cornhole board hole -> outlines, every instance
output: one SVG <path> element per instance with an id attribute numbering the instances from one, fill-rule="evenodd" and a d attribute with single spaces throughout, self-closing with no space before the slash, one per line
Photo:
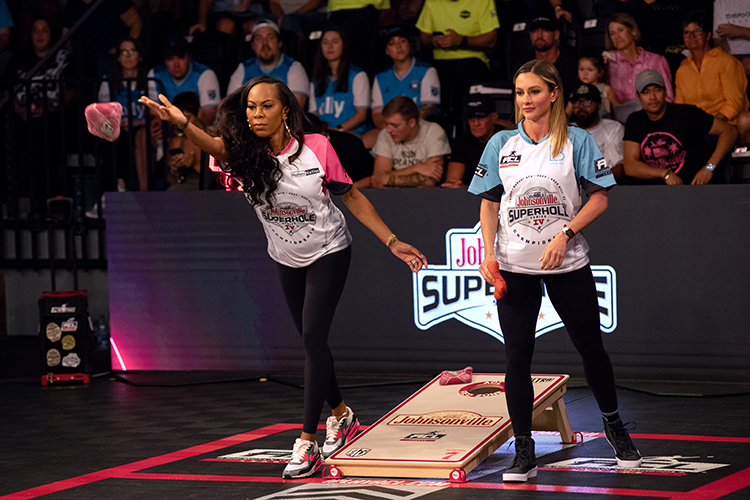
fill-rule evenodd
<path id="1" fill-rule="evenodd" d="M 475 374 L 471 383 L 440 386 L 438 376 L 360 434 L 347 445 L 327 459 L 323 477 L 334 479 L 349 476 L 374 477 L 441 478 L 456 482 L 464 482 L 468 473 L 487 458 L 513 435 L 504 392 L 504 374 Z M 567 375 L 532 375 L 535 396 L 532 414 L 534 430 L 552 430 L 560 432 L 563 443 L 575 442 L 562 397 L 566 390 Z"/>

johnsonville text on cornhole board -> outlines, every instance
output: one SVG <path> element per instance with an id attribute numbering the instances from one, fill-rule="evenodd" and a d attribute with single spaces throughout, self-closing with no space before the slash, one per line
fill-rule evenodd
<path id="1" fill-rule="evenodd" d="M 458 469 L 467 473 L 482 462 L 513 435 L 504 392 L 504 374 L 474 374 L 472 382 L 463 384 L 439 385 L 439 375 L 325 461 L 344 476 L 436 478 L 448 478 L 451 472 Z M 539 415 L 549 406 L 562 398 L 569 375 L 532 375 L 535 394 L 533 417 Z"/>

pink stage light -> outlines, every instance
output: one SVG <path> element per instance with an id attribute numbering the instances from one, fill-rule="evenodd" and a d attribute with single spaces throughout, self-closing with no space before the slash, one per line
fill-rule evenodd
<path id="1" fill-rule="evenodd" d="M 127 371 L 127 369 L 115 342 L 114 338 L 110 337 L 110 342 L 113 348 L 115 354 L 119 362 L 122 371 Z"/>

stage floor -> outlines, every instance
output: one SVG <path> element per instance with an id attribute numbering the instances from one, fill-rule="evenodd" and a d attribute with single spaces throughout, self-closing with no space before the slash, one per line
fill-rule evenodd
<path id="1" fill-rule="evenodd" d="M 502 484 L 502 471 L 512 462 L 512 441 L 503 445 L 486 461 L 470 473 L 466 483 L 413 479 L 362 479 L 324 480 L 319 472 L 311 478 L 292 481 L 280 479 L 283 463 L 300 431 L 302 392 L 291 377 L 260 381 L 252 374 L 223 382 L 212 373 L 203 384 L 198 373 L 139 376 L 126 381 L 108 376 L 95 378 L 88 384 L 41 386 L 37 378 L 0 379 L 0 499 L 280 499 L 417 499 L 435 500 L 509 498 L 575 499 L 588 498 L 750 498 L 750 395 L 711 397 L 667 397 L 622 389 L 618 392 L 624 420 L 636 423 L 631 435 L 645 458 L 643 467 L 633 472 L 615 468 L 613 452 L 602 435 L 601 421 L 589 388 L 571 381 L 564 399 L 573 429 L 584 433 L 584 444 L 562 446 L 552 433 L 536 433 L 539 476 L 525 484 Z M 346 400 L 365 426 L 373 423 L 427 382 L 393 376 L 369 381 L 391 385 L 366 386 L 365 377 L 340 376 Z M 191 385 L 178 385 L 181 377 Z"/>

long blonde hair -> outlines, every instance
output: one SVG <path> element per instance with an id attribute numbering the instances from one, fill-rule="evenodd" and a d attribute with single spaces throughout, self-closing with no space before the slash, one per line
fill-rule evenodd
<path id="1" fill-rule="evenodd" d="M 553 64 L 542 60 L 531 60 L 521 66 L 514 76 L 513 80 L 514 85 L 519 75 L 526 73 L 532 73 L 540 77 L 548 86 L 549 91 L 553 92 L 557 86 L 558 92 L 558 97 L 551 106 L 550 127 L 547 141 L 551 141 L 552 158 L 558 156 L 562 150 L 567 140 L 567 121 L 564 109 L 565 108 L 563 89 L 561 78 L 557 70 Z M 515 119 L 516 123 L 520 123 L 524 118 L 522 110 L 516 104 L 515 115 Z"/>

